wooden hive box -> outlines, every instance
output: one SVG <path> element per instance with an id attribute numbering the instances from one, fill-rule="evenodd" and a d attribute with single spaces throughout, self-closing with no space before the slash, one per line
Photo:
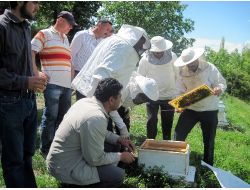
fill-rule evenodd
<path id="1" fill-rule="evenodd" d="M 189 146 L 186 142 L 179 141 L 175 141 L 163 140 L 159 141 L 152 139 L 146 139 L 142 145 L 140 147 L 138 151 L 138 163 L 140 164 L 144 164 L 146 168 L 155 166 L 162 167 L 163 171 L 168 173 L 169 175 L 176 176 L 186 176 L 188 175 L 189 165 L 189 157 L 190 153 Z"/>

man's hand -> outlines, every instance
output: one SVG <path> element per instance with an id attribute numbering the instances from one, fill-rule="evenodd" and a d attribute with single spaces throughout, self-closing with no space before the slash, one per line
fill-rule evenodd
<path id="1" fill-rule="evenodd" d="M 39 77 L 41 77 L 45 79 L 46 81 L 46 85 L 48 83 L 50 78 L 47 74 L 42 72 L 37 72 L 39 73 Z"/>
<path id="2" fill-rule="evenodd" d="M 32 76 L 33 77 L 28 77 L 28 89 L 31 90 L 38 92 L 43 92 L 46 88 L 47 83 L 46 78 L 42 77 Z"/>
<path id="3" fill-rule="evenodd" d="M 222 92 L 221 88 L 217 87 L 216 86 L 213 90 L 213 95 L 215 95 L 219 96 Z"/>
<path id="4" fill-rule="evenodd" d="M 118 142 L 120 144 L 126 147 L 127 147 L 129 152 L 134 152 L 135 150 L 135 146 L 132 142 L 131 140 L 123 138 L 124 137 L 119 137 Z"/>
<path id="5" fill-rule="evenodd" d="M 120 137 L 127 138 L 129 138 L 129 133 L 127 129 L 127 127 L 121 127 L 123 128 L 119 129 L 120 135 Z"/>
<path id="6" fill-rule="evenodd" d="M 124 152 L 120 153 L 120 161 L 125 163 L 128 164 L 129 164 L 135 161 L 135 159 L 133 153 L 127 152 Z"/>
<path id="7" fill-rule="evenodd" d="M 181 113 L 185 110 L 183 109 L 181 109 L 175 108 L 175 112 L 180 113 Z"/>

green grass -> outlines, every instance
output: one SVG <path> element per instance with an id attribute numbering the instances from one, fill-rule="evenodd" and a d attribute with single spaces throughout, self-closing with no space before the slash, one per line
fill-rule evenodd
<path id="1" fill-rule="evenodd" d="M 226 95 L 223 97 L 226 108 L 227 118 L 230 123 L 229 126 L 217 129 L 215 148 L 215 159 L 214 166 L 231 172 L 248 183 L 250 183 L 250 150 L 249 152 L 250 144 L 250 118 L 248 113 L 250 109 L 250 105 L 236 98 Z M 175 182 L 168 177 L 164 177 L 159 181 L 155 180 L 158 174 L 149 171 L 150 175 L 145 176 L 136 164 L 126 169 L 127 175 L 123 187 L 133 187 L 137 188 L 150 187 L 160 187 L 157 185 L 164 181 L 165 184 L 161 185 L 161 187 L 213 187 L 218 188 L 220 186 L 216 178 L 213 173 L 200 165 L 200 161 L 203 155 L 203 147 L 201 131 L 199 125 L 197 125 L 188 136 L 187 141 L 189 143 L 191 151 L 190 158 L 190 165 L 196 166 L 196 178 L 194 184 L 187 184 L 179 182 Z M 138 148 L 146 138 L 146 111 L 145 104 L 134 108 L 131 113 L 131 137 Z M 33 159 L 33 166 L 37 181 L 38 187 L 60 187 L 60 183 L 48 173 L 43 158 L 37 151 Z M 39 123 L 43 106 L 43 99 L 40 93 L 37 100 L 38 104 Z M 158 132 L 157 139 L 162 139 L 160 123 L 158 125 Z M 174 130 L 179 114 L 176 113 L 172 133 L 173 137 Z M 4 187 L 4 182 L 2 177 L 0 177 L 0 187 Z M 1 169 L 0 172 L 2 174 Z"/>

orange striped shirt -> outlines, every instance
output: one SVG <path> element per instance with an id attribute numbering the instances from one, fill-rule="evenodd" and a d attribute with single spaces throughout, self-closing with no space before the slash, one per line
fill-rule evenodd
<path id="1" fill-rule="evenodd" d="M 50 28 L 39 31 L 36 35 L 32 40 L 31 42 L 33 51 L 39 52 L 42 69 L 43 72 L 47 74 L 50 78 L 49 84 L 50 83 L 69 88 L 71 88 L 71 52 L 67 36 L 65 34 L 62 38 L 58 31 L 55 30 L 54 27 L 50 27 Z"/>

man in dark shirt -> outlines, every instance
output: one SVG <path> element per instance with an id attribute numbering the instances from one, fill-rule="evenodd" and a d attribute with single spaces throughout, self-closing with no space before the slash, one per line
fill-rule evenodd
<path id="1" fill-rule="evenodd" d="M 2 160 L 1 158 L 4 180 L 7 187 L 36 187 L 36 182 L 32 167 L 32 157 L 35 151 L 35 142 L 37 123 L 37 111 L 35 95 L 34 91 L 43 91 L 46 86 L 46 79 L 38 76 L 33 76 L 31 56 L 31 37 L 29 24 L 26 19 L 32 19 L 35 15 L 39 8 L 38 2 L 28 1 L 12 1 L 10 4 L 11 10 L 5 10 L 4 14 L 0 16 L 0 137 L 2 141 Z"/>

